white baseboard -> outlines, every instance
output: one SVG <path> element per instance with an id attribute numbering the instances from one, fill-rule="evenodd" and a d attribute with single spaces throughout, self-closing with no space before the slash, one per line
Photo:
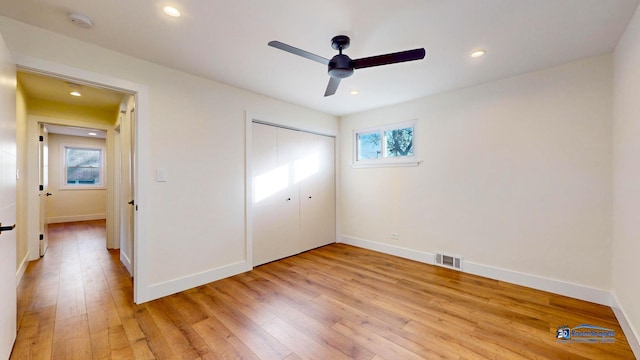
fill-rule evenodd
<path id="1" fill-rule="evenodd" d="M 16 275 L 16 286 L 18 286 L 19 285 L 24 274 L 29 263 L 29 252 L 27 252 L 23 259 L 20 262 Z"/>
<path id="2" fill-rule="evenodd" d="M 47 223 L 58 223 L 75 222 L 84 221 L 99 220 L 106 219 L 106 214 L 102 213 L 100 214 L 91 214 L 81 215 L 63 216 L 51 217 L 47 218 Z"/>
<path id="3" fill-rule="evenodd" d="M 422 252 L 406 248 L 399 247 L 377 242 L 372 241 L 349 236 L 341 235 L 339 238 L 339 242 L 367 249 L 416 261 L 429 264 L 434 265 L 435 254 L 431 253 Z"/>
<path id="4" fill-rule="evenodd" d="M 609 291 L 599 289 L 573 283 L 515 271 L 472 262 L 465 260 L 463 270 L 468 273 L 497 280 L 515 284 L 570 297 L 595 303 L 607 306 L 611 306 L 611 295 Z"/>
<path id="5" fill-rule="evenodd" d="M 640 334 L 636 332 L 630 324 L 627 319 L 628 319 L 624 310 L 619 303 L 615 293 L 612 293 L 612 304 L 611 306 L 618 321 L 636 358 L 640 359 Z"/>
<path id="6" fill-rule="evenodd" d="M 611 292 L 586 286 L 524 273 L 514 271 L 476 263 L 466 260 L 465 259 L 463 267 L 464 272 L 496 280 L 503 281 L 540 290 L 546 291 L 578 299 L 592 302 L 608 306 L 612 306 Z M 435 260 L 435 254 L 395 246 L 343 235 L 340 238 L 340 242 L 347 244 L 372 250 L 433 265 Z"/>
<path id="7" fill-rule="evenodd" d="M 246 261 L 243 261 L 213 269 L 176 279 L 151 285 L 146 292 L 148 299 L 144 299 L 145 302 L 160 298 L 166 296 L 222 279 L 242 273 L 247 271 Z"/>
<path id="8" fill-rule="evenodd" d="M 126 253 L 121 250 L 120 253 L 120 260 L 121 262 L 125 267 L 129 273 L 129 275 L 133 277 L 133 265 L 131 260 Z"/>

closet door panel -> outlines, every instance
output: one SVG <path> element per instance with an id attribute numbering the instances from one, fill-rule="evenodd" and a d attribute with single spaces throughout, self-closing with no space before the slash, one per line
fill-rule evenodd
<path id="1" fill-rule="evenodd" d="M 253 262 L 255 266 L 279 259 L 278 249 L 275 245 L 278 240 L 278 225 L 279 218 L 278 213 L 274 210 L 277 206 L 278 200 L 277 196 L 278 188 L 286 186 L 286 179 L 282 180 L 282 174 L 278 167 L 277 138 L 277 132 L 275 127 L 253 123 L 252 128 L 253 133 L 252 146 L 252 165 L 253 187 L 252 192 L 253 196 Z"/>
<path id="2" fill-rule="evenodd" d="M 301 248 L 300 233 L 300 215 L 299 192 L 299 185 L 296 181 L 296 170 L 295 166 L 300 157 L 299 146 L 299 132 L 287 129 L 277 128 L 277 146 L 278 168 L 287 173 L 287 185 L 282 191 L 277 193 L 276 200 L 277 204 L 276 211 L 278 213 L 277 228 L 277 245 L 279 258 L 287 257 L 299 253 Z"/>
<path id="3" fill-rule="evenodd" d="M 320 159 L 322 156 L 319 152 L 319 135 L 307 133 L 300 133 L 301 162 L 299 167 L 300 189 L 300 220 L 302 252 L 317 247 L 321 233 L 322 223 L 318 220 L 321 216 L 318 204 L 321 196 L 318 192 L 318 183 L 321 176 L 320 171 Z"/>
<path id="4" fill-rule="evenodd" d="M 253 179 L 253 236 L 254 262 L 255 266 L 286 257 L 320 246 L 335 242 L 335 193 L 334 138 L 287 129 L 253 123 L 252 173 Z"/>
<path id="5" fill-rule="evenodd" d="M 307 150 L 309 162 L 308 176 L 303 179 L 300 184 L 301 209 L 300 213 L 301 219 L 301 233 L 304 250 L 307 250 L 335 242 L 335 201 L 334 138 L 325 136 L 303 133 L 301 137 L 301 148 Z"/>
<path id="6" fill-rule="evenodd" d="M 321 178 L 320 176 L 317 192 L 320 195 L 318 205 L 320 209 L 322 226 L 320 230 L 321 235 L 316 246 L 320 246 L 336 242 L 336 206 L 335 183 L 335 138 L 331 137 L 321 136 L 319 139 Z"/>

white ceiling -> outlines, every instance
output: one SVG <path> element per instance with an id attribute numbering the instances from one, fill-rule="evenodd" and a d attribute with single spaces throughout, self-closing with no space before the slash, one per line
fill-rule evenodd
<path id="1" fill-rule="evenodd" d="M 92 137 L 104 139 L 106 138 L 106 131 L 94 129 L 66 126 L 50 124 L 46 124 L 45 126 L 48 132 L 52 134 L 68 135 L 72 136 L 87 137 Z M 90 133 L 94 134 L 96 135 L 90 135 Z"/>
<path id="2" fill-rule="evenodd" d="M 640 0 L 325 0 L 321 1 L 267 0 L 140 0 L 0 0 L 0 14 L 36 26 L 193 74 L 336 115 L 348 114 L 503 78 L 613 51 Z M 343 81 L 333 97 L 323 97 L 328 78 L 324 65 L 266 46 L 270 40 L 278 40 L 330 59 L 337 52 L 330 47 L 331 37 L 340 34 L 351 36 L 351 47 L 345 51 L 352 59 L 422 47 L 427 48 L 426 60 L 357 70 L 353 76 Z M 71 11 L 85 14 L 93 20 L 94 28 L 87 30 L 71 24 L 65 16 Z M 161 8 L 171 4 L 183 11 L 181 18 L 171 18 L 163 14 Z M 478 59 L 469 58 L 469 53 L 476 48 L 487 49 L 487 55 Z M 349 95 L 350 89 L 358 89 L 359 95 Z"/>

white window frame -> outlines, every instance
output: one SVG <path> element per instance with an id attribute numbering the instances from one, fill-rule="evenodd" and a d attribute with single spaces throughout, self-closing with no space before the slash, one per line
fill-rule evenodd
<path id="1" fill-rule="evenodd" d="M 352 167 L 356 168 L 377 167 L 410 166 L 418 166 L 420 162 L 418 159 L 418 147 L 416 141 L 416 134 L 417 120 L 388 124 L 380 126 L 361 129 L 357 129 L 353 131 L 353 162 Z M 409 128 L 413 128 L 413 155 L 407 156 L 385 157 L 386 147 L 385 131 L 396 129 Z M 358 139 L 360 134 L 376 133 L 380 133 L 381 139 L 381 157 L 372 159 L 358 159 Z"/>
<path id="2" fill-rule="evenodd" d="M 106 189 L 106 176 L 105 178 L 106 170 L 106 147 L 98 145 L 74 144 L 60 144 L 60 183 L 59 190 L 93 190 Z M 100 152 L 100 161 L 101 165 L 99 168 L 100 180 L 100 184 L 83 184 L 71 185 L 67 184 L 67 160 L 66 151 L 70 148 L 76 149 L 99 150 Z"/>

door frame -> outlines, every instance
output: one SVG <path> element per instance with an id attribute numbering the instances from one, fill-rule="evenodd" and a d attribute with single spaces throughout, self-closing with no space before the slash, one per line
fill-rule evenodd
<path id="1" fill-rule="evenodd" d="M 289 120 L 283 119 L 275 119 L 271 117 L 256 114 L 246 111 L 245 114 L 245 225 L 246 243 L 245 241 L 246 270 L 249 271 L 253 269 L 253 200 L 252 146 L 253 136 L 252 124 L 255 122 L 266 125 L 333 137 L 335 138 L 334 164 L 335 170 L 334 178 L 337 179 L 339 175 L 339 134 L 335 131 L 329 129 L 316 127 L 306 124 L 300 124 L 298 119 Z M 339 231 L 339 209 L 337 201 L 339 188 L 336 186 L 335 196 L 336 198 L 336 207 L 335 211 L 336 219 L 336 238 Z"/>
<path id="2" fill-rule="evenodd" d="M 146 85 L 53 62 L 15 53 L 13 54 L 17 69 L 63 79 L 71 80 L 78 83 L 98 87 L 105 88 L 132 94 L 135 98 L 137 112 L 136 135 L 136 170 L 134 175 L 137 198 L 135 203 L 144 204 L 149 197 L 148 192 L 138 185 L 142 182 L 150 182 L 144 174 L 150 174 L 149 163 L 145 161 L 139 161 L 140 158 L 146 159 L 150 158 L 149 133 L 149 90 Z M 135 303 L 142 303 L 150 299 L 147 269 L 148 229 L 148 212 L 141 206 L 135 213 L 134 220 L 136 224 L 133 242 L 134 246 L 134 265 L 133 274 L 135 278 L 133 292 Z M 37 230 L 28 231 L 34 226 L 27 226 L 30 260 L 38 259 Z M 38 209 L 28 205 L 27 218 L 37 216 Z"/>

